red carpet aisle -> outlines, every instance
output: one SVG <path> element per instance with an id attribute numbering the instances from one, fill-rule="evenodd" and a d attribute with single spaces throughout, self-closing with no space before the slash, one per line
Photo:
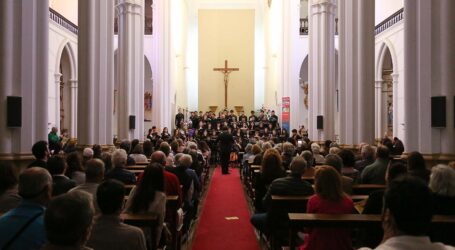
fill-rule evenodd
<path id="1" fill-rule="evenodd" d="M 255 234 L 249 220 L 250 216 L 241 183 L 238 169 L 231 169 L 231 175 L 222 175 L 220 166 L 218 166 L 213 175 L 210 186 L 201 215 L 200 221 L 197 228 L 195 240 L 192 249 L 195 250 L 221 250 L 225 249 L 232 250 L 257 250 L 259 247 Z"/>

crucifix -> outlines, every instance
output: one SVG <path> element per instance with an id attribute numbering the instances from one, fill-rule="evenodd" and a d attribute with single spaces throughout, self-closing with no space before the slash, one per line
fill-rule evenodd
<path id="1" fill-rule="evenodd" d="M 219 71 L 224 74 L 224 78 L 225 92 L 225 108 L 227 108 L 227 90 L 229 79 L 229 74 L 234 71 L 239 71 L 239 68 L 229 68 L 228 66 L 228 62 L 229 61 L 225 60 L 225 67 L 223 68 L 216 68 L 212 69 L 215 71 Z"/>

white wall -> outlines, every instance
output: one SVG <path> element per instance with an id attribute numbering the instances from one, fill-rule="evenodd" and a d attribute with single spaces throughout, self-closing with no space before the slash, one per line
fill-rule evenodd
<path id="1" fill-rule="evenodd" d="M 381 22 L 387 18 L 400 9 L 404 7 L 404 0 L 376 0 L 375 3 L 375 25 L 379 24 Z"/>
<path id="2" fill-rule="evenodd" d="M 55 10 L 60 14 L 62 15 L 70 21 L 77 25 L 78 23 L 78 0 L 49 0 L 49 7 Z"/>
<path id="3" fill-rule="evenodd" d="M 49 72 L 48 89 L 48 129 L 54 126 L 59 127 L 60 123 L 60 102 L 59 98 L 60 94 L 60 88 L 57 77 L 60 72 L 59 68 L 61 55 L 63 50 L 66 45 L 69 45 L 70 51 L 70 59 L 73 63 L 72 72 L 72 80 L 77 80 L 77 36 L 73 33 L 64 28 L 53 21 L 49 19 L 49 64 L 48 68 Z M 70 131 L 72 136 L 76 136 L 76 131 Z M 75 108 L 76 108 L 76 105 L 71 105 Z M 74 109 L 72 113 L 76 113 Z"/>

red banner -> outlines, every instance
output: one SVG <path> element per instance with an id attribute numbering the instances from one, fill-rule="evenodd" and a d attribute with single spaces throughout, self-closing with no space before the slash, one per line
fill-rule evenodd
<path id="1" fill-rule="evenodd" d="M 290 97 L 282 97 L 282 113 L 281 111 L 282 117 L 282 128 L 286 129 L 289 133 L 290 131 Z"/>

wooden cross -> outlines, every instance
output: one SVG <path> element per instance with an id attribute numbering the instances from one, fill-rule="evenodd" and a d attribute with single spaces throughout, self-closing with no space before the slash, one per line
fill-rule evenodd
<path id="1" fill-rule="evenodd" d="M 228 68 L 228 60 L 225 60 L 225 67 L 223 68 L 216 68 L 212 69 L 215 71 L 219 71 L 224 74 L 224 78 L 225 92 L 225 108 L 227 108 L 227 90 L 229 78 L 229 74 L 234 71 L 239 71 L 239 68 Z"/>

